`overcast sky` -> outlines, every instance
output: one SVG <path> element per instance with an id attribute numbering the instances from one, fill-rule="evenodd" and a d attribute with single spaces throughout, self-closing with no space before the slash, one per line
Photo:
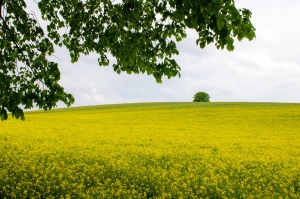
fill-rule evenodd
<path id="1" fill-rule="evenodd" d="M 99 67 L 96 55 L 82 56 L 77 63 L 71 64 L 68 52 L 64 49 L 57 48 L 55 54 L 59 59 L 53 58 L 59 65 L 62 74 L 61 83 L 67 92 L 72 93 L 76 99 L 74 106 L 92 105 L 118 103 L 147 102 L 157 102 L 192 101 L 194 94 L 199 91 L 207 92 L 211 97 L 211 101 L 215 102 L 230 101 L 281 102 L 300 102 L 300 26 L 300 0 L 264 0 L 236 0 L 237 8 L 249 8 L 252 13 L 252 22 L 256 29 L 256 39 L 250 42 L 246 40 L 236 42 L 234 52 L 229 52 L 225 50 L 217 50 L 213 44 L 201 50 L 195 43 L 196 35 L 193 31 L 189 31 L 188 38 L 177 45 L 181 54 L 175 58 L 181 67 L 181 78 L 164 79 L 162 84 L 157 84 L 153 76 L 139 75 L 116 74 L 111 67 Z"/>

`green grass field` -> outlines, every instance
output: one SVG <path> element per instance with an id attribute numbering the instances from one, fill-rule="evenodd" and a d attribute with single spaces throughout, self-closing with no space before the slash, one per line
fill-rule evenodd
<path id="1" fill-rule="evenodd" d="M 248 198 L 300 198 L 300 104 L 260 103 L 144 103 L 136 104 L 108 105 L 54 110 L 49 112 L 36 111 L 26 113 L 26 122 L 13 119 L 0 123 L 0 198 Z"/>

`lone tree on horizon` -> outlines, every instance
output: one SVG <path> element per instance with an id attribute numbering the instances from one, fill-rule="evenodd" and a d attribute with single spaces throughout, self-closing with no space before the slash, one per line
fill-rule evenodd
<path id="1" fill-rule="evenodd" d="M 66 47 L 69 51 L 72 63 L 76 63 L 81 55 L 98 54 L 98 62 L 100 66 L 109 66 L 109 54 L 116 59 L 116 63 L 112 64 L 114 71 L 118 73 L 124 72 L 130 73 L 145 73 L 154 77 L 159 84 L 164 76 L 170 77 L 180 76 L 180 67 L 172 56 L 179 54 L 177 43 L 187 36 L 185 30 L 190 29 L 197 31 L 198 37 L 196 43 L 201 49 L 209 44 L 214 43 L 217 49 L 226 49 L 230 51 L 234 50 L 234 39 L 240 41 L 245 38 L 249 40 L 255 39 L 255 30 L 250 19 L 252 13 L 247 9 L 237 9 L 234 0 L 216 0 L 212 1 L 196 0 L 123 0 L 117 1 L 109 0 L 0 0 L 0 120 L 6 120 L 10 111 L 15 118 L 25 119 L 23 109 L 29 109 L 35 106 L 41 109 L 49 110 L 56 106 L 60 100 L 68 106 L 75 102 L 72 95 L 65 92 L 63 87 L 59 84 L 60 76 L 58 64 L 48 59 L 54 52 L 54 45 Z M 47 24 L 47 31 L 42 29 L 34 13 L 27 13 L 26 8 L 27 3 L 37 4 L 44 24 Z"/>
<path id="2" fill-rule="evenodd" d="M 209 94 L 208 94 L 204 92 L 197 92 L 194 96 L 193 102 L 210 102 L 210 98 Z"/>

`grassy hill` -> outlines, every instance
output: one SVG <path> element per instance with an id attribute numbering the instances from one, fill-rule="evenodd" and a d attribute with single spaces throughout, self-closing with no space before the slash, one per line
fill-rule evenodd
<path id="1" fill-rule="evenodd" d="M 140 103 L 57 109 L 49 112 L 37 111 L 26 113 L 26 122 L 13 119 L 0 123 L 0 198 L 104 198 L 261 198 L 300 198 L 300 104 L 268 103 Z"/>

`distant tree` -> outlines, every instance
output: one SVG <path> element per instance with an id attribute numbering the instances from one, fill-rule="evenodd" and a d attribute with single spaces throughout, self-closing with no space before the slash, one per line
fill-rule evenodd
<path id="1" fill-rule="evenodd" d="M 194 99 L 193 102 L 210 102 L 210 99 L 209 101 L 210 97 L 209 94 L 208 94 L 204 92 L 198 92 L 194 95 Z"/>
<path id="2" fill-rule="evenodd" d="M 171 77 L 180 76 L 180 68 L 173 56 L 179 54 L 176 43 L 186 37 L 186 29 L 194 29 L 198 35 L 196 43 L 201 49 L 213 42 L 218 49 L 234 50 L 234 43 L 235 39 L 240 41 L 244 38 L 251 40 L 255 37 L 255 29 L 250 21 L 251 13 L 248 9 L 237 9 L 234 0 L 218 0 L 210 1 L 194 0 L 153 0 L 149 1 L 139 0 L 6 0 L 0 0 L 0 120 L 7 120 L 7 112 L 11 112 L 13 117 L 24 119 L 23 109 L 29 109 L 35 106 L 45 110 L 51 110 L 60 100 L 69 106 L 74 102 L 73 96 L 65 92 L 63 87 L 59 84 L 60 76 L 58 64 L 48 59 L 54 52 L 54 45 L 66 47 L 70 51 L 71 62 L 77 62 L 82 54 L 87 55 L 94 53 L 98 54 L 98 61 L 100 66 L 109 66 L 109 54 L 117 60 L 112 66 L 115 72 L 140 73 L 151 75 L 160 83 L 163 76 Z M 37 3 L 42 18 L 41 23 L 47 23 L 47 31 L 42 29 L 33 12 L 29 13 L 25 8 L 28 3 L 32 4 Z"/>

